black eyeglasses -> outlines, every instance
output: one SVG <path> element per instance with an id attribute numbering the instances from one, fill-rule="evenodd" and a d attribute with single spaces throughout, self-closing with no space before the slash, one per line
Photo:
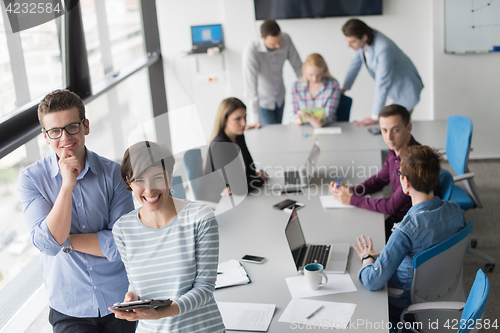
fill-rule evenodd
<path id="1" fill-rule="evenodd" d="M 63 133 L 64 129 L 69 135 L 74 135 L 78 134 L 81 130 L 81 126 L 80 126 L 85 120 L 85 118 L 80 121 L 81 122 L 73 123 L 69 124 L 63 127 L 58 127 L 46 130 L 44 129 L 45 132 L 47 136 L 51 139 L 57 139 L 61 137 Z"/>
<path id="2" fill-rule="evenodd" d="M 399 167 L 396 171 L 396 173 L 400 176 L 402 176 L 402 174 L 400 170 L 400 169 Z"/>

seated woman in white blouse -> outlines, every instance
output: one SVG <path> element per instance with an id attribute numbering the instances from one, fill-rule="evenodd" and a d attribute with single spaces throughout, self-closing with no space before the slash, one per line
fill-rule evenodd
<path id="1" fill-rule="evenodd" d="M 292 120 L 293 124 L 302 125 L 304 120 L 315 127 L 321 127 L 333 123 L 336 118 L 336 114 L 341 95 L 338 81 L 330 75 L 327 64 L 322 56 L 316 53 L 308 56 L 303 64 L 303 76 L 299 81 L 295 82 L 292 88 L 292 101 L 293 105 Z M 317 109 L 324 108 L 324 113 L 320 112 L 315 116 L 313 112 L 307 112 L 308 109 Z"/>

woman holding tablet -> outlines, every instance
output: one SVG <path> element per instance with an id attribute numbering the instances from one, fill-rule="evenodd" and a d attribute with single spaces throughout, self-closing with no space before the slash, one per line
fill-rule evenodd
<path id="1" fill-rule="evenodd" d="M 125 153 L 121 166 L 121 176 L 142 207 L 123 216 L 114 224 L 113 233 L 116 244 L 126 268 L 130 286 L 123 302 L 128 302 L 149 299 L 172 299 L 171 305 L 162 307 L 137 309 L 129 311 L 120 311 L 110 308 L 117 318 L 133 321 L 139 320 L 138 332 L 224 332 L 225 329 L 216 303 L 213 296 L 217 271 L 219 248 L 218 225 L 213 212 L 207 205 L 192 201 L 179 200 L 171 196 L 169 189 L 175 161 L 169 148 L 152 142 L 144 141 L 129 147 Z"/>
<path id="2" fill-rule="evenodd" d="M 226 195 L 231 193 L 238 194 L 243 194 L 263 185 L 268 176 L 263 170 L 257 171 L 253 160 L 245 141 L 244 132 L 246 125 L 246 106 L 241 100 L 232 97 L 224 99 L 221 103 L 217 112 L 208 153 L 205 170 L 205 174 L 211 173 L 227 166 L 236 159 L 239 153 L 241 152 L 244 164 L 244 172 L 247 188 L 235 188 L 236 184 L 231 189 L 229 183 L 221 195 Z"/>
<path id="3" fill-rule="evenodd" d="M 292 99 L 293 105 L 292 122 L 297 125 L 307 122 L 316 127 L 321 127 L 334 122 L 336 118 L 336 114 L 340 99 L 340 90 L 339 83 L 330 75 L 327 64 L 322 56 L 316 53 L 308 56 L 303 64 L 303 74 L 302 79 L 294 83 L 292 90 Z"/>
<path id="4" fill-rule="evenodd" d="M 380 253 L 374 252 L 371 237 L 366 238 L 362 235 L 353 246 L 363 264 L 358 276 L 362 284 L 370 290 L 379 290 L 387 283 L 389 288 L 405 290 L 401 298 L 395 298 L 389 297 L 391 320 L 399 321 L 399 315 L 403 309 L 408 307 L 411 303 L 410 293 L 413 279 L 413 257 L 418 254 L 442 242 L 463 229 L 466 225 L 462 210 L 458 204 L 435 197 L 433 192 L 439 182 L 440 176 L 440 158 L 438 153 L 429 147 L 420 145 L 418 146 L 408 146 L 402 149 L 401 155 L 401 165 L 398 171 L 403 192 L 411 197 L 412 206 L 404 217 L 402 221 L 395 225 L 386 245 Z"/>

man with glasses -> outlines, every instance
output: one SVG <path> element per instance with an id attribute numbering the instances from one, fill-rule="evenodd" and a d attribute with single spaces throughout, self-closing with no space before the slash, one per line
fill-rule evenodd
<path id="1" fill-rule="evenodd" d="M 404 216 L 411 207 L 411 198 L 405 193 L 403 193 L 400 183 L 400 178 L 396 170 L 400 167 L 400 152 L 403 147 L 407 146 L 420 145 L 411 134 L 412 125 L 410 121 L 410 113 L 402 106 L 393 104 L 383 108 L 379 115 L 379 124 L 385 142 L 390 150 L 380 172 L 359 185 L 349 188 L 341 182 L 337 189 L 335 182 L 330 183 L 330 192 L 335 198 L 344 204 L 349 204 L 358 207 L 390 215 L 385 222 L 386 240 L 390 236 L 392 227 L 396 223 L 401 221 Z M 394 193 L 388 198 L 375 199 L 364 196 L 380 191 L 389 183 Z"/>
<path id="2" fill-rule="evenodd" d="M 56 90 L 43 98 L 38 107 L 38 115 L 45 141 L 55 151 L 51 155 L 27 167 L 21 172 L 18 185 L 26 224 L 35 246 L 42 254 L 41 262 L 50 305 L 49 321 L 53 327 L 53 332 L 135 332 L 135 323 L 117 319 L 107 308 L 121 300 L 129 285 L 125 269 L 113 239 L 112 228 L 116 220 L 134 208 L 132 198 L 120 176 L 119 165 L 88 150 L 85 146 L 85 136 L 89 134 L 89 121 L 85 116 L 85 107 L 79 96 L 67 90 Z"/>

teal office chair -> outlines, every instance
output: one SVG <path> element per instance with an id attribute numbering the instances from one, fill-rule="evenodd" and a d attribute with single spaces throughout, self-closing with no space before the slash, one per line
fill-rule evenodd
<path id="1" fill-rule="evenodd" d="M 449 163 L 455 174 L 453 178 L 455 183 L 459 182 L 461 186 L 453 185 L 450 198 L 448 200 L 458 203 L 464 211 L 474 208 L 482 208 L 483 206 L 478 194 L 477 188 L 473 179 L 474 173 L 470 172 L 468 168 L 469 155 L 472 137 L 473 125 L 470 119 L 464 116 L 449 116 L 447 124 L 446 149 L 446 155 Z M 475 249 L 477 245 L 477 240 L 472 236 L 470 253 L 480 257 L 488 261 L 483 268 L 487 272 L 493 272 L 495 265 L 495 259 L 488 255 L 480 251 Z"/>
<path id="2" fill-rule="evenodd" d="M 184 153 L 183 160 L 184 166 L 194 194 L 195 199 L 198 200 L 199 198 L 200 191 L 203 174 L 203 161 L 201 151 L 199 148 L 189 150 Z"/>
<path id="3" fill-rule="evenodd" d="M 439 190 L 441 195 L 441 199 L 443 200 L 450 201 L 452 194 L 452 193 L 454 187 L 454 183 L 453 176 L 447 170 L 443 169 L 441 169 L 441 171 L 439 183 Z"/>
<path id="4" fill-rule="evenodd" d="M 416 315 L 421 312 L 426 311 L 444 312 L 445 311 L 462 311 L 460 320 L 457 325 L 459 333 L 477 332 L 479 327 L 478 322 L 482 317 L 486 308 L 490 289 L 489 280 L 480 268 L 476 275 L 476 277 L 466 302 L 438 302 L 424 303 L 412 305 L 401 314 L 401 321 L 405 323 L 404 318 L 406 314 L 411 313 Z M 423 327 L 428 326 L 428 323 L 423 323 Z M 416 329 L 410 329 L 413 331 L 419 333 Z M 430 330 L 434 332 L 440 332 L 435 330 Z"/>
<path id="5" fill-rule="evenodd" d="M 174 176 L 172 180 L 171 189 L 171 196 L 175 198 L 182 199 L 186 199 L 186 194 L 183 186 L 182 177 L 180 176 Z"/>
<path id="6" fill-rule="evenodd" d="M 342 93 L 340 99 L 336 114 L 336 121 L 339 122 L 348 122 L 350 118 L 350 112 L 352 104 L 352 98 L 349 97 L 343 94 Z"/>
<path id="7" fill-rule="evenodd" d="M 460 302 L 464 302 L 466 298 L 463 282 L 463 268 L 462 261 L 465 253 L 469 245 L 470 237 L 474 223 L 472 220 L 465 228 L 446 240 L 420 253 L 413 258 L 413 278 L 411 292 L 411 306 L 422 303 L 449 301 Z M 449 314 L 432 311 L 423 312 L 415 313 L 416 321 L 424 323 L 439 321 L 441 329 L 447 319 L 460 319 L 460 313 Z M 394 289 L 389 289 L 389 296 L 394 297 L 398 296 Z M 423 327 L 421 332 L 435 332 L 428 327 Z M 401 289 L 399 297 L 403 294 Z"/>
<path id="8" fill-rule="evenodd" d="M 469 155 L 472 137 L 473 126 L 471 120 L 464 116 L 450 116 L 447 122 L 446 153 L 448 161 L 455 174 L 454 181 L 459 182 L 462 187 L 458 186 L 454 186 L 450 200 L 459 204 L 463 210 L 468 210 L 475 207 L 480 208 L 483 206 L 480 200 L 475 183 L 473 179 L 475 173 L 469 172 L 468 165 Z"/>

